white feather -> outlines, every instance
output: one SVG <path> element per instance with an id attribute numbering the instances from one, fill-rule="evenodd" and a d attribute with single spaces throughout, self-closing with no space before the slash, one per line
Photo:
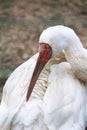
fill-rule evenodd
<path id="1" fill-rule="evenodd" d="M 80 40 L 73 30 L 67 27 L 63 26 L 55 26 L 47 29 L 42 32 L 39 42 L 41 43 L 45 43 L 49 44 L 52 48 L 52 58 L 47 64 L 44 68 L 40 75 L 30 98 L 29 102 L 26 102 L 26 95 L 33 71 L 37 60 L 38 54 L 35 55 L 27 61 L 18 67 L 11 75 L 4 86 L 2 99 L 0 107 L 0 130 L 84 130 L 87 125 L 87 90 L 85 82 L 87 82 L 87 52 L 83 47 L 80 41 Z M 65 51 L 66 59 L 64 59 L 61 55 L 57 55 L 64 49 Z M 66 63 L 64 61 L 67 59 Z"/>
<path id="2" fill-rule="evenodd" d="M 65 63 L 61 62 L 63 63 L 53 65 L 51 68 L 51 72 L 48 81 L 48 86 L 47 90 L 45 94 L 44 101 L 44 105 L 43 109 L 44 113 L 45 122 L 50 130 L 56 130 L 57 128 L 60 130 L 64 129 L 67 130 L 71 129 L 74 130 L 74 129 L 79 130 L 79 129 L 83 130 L 84 128 L 85 122 L 86 124 L 86 119 L 85 115 L 87 112 L 86 107 L 87 103 L 86 98 L 87 98 L 87 94 L 86 89 L 83 83 L 79 83 L 81 82 L 76 78 L 72 72 L 71 67 L 69 64 L 70 63 L 63 62 Z"/>

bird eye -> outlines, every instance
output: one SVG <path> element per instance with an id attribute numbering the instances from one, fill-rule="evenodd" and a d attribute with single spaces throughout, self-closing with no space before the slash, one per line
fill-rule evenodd
<path id="1" fill-rule="evenodd" d="M 50 48 L 49 44 L 43 43 L 41 43 L 39 49 L 41 51 L 51 50 L 51 46 Z"/>
<path id="2" fill-rule="evenodd" d="M 51 47 L 47 44 L 45 44 L 45 49 L 49 49 Z"/>
<path id="3" fill-rule="evenodd" d="M 49 45 L 46 45 L 45 48 L 48 49 L 49 49 Z"/>

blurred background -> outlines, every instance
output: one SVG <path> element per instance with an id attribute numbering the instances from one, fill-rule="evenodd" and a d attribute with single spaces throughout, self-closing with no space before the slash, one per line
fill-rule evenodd
<path id="1" fill-rule="evenodd" d="M 2 93 L 2 88 L 6 80 L 13 70 L 19 65 L 24 62 L 28 59 L 38 51 L 38 40 L 40 35 L 43 30 L 44 29 L 50 26 L 58 25 L 59 24 L 63 24 L 68 26 L 74 29 L 79 36 L 85 48 L 87 48 L 87 0 L 71 0 L 73 1 L 67 0 L 18 0 L 0 0 L 0 91 Z M 1 97 L 1 93 L 0 94 L 0 98 Z"/>

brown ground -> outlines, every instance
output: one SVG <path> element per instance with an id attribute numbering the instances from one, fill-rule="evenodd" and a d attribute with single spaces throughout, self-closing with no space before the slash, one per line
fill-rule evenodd
<path id="1" fill-rule="evenodd" d="M 38 51 L 38 40 L 39 36 L 43 29 L 44 29 L 49 26 L 60 24 L 63 24 L 73 28 L 80 37 L 84 45 L 84 47 L 87 47 L 87 0 L 74 0 L 71 2 L 68 0 L 42 0 L 14 0 L 0 0 L 0 85 L 1 89 L 0 91 L 2 91 L 2 87 L 5 81 L 11 72 L 19 65 L 25 61 Z"/>

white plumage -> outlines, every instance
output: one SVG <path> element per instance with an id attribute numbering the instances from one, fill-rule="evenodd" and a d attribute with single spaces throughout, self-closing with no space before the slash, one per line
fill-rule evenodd
<path id="1" fill-rule="evenodd" d="M 83 47 L 79 39 L 73 30 L 67 27 L 63 26 L 55 26 L 46 29 L 42 33 L 39 40 L 40 44 L 45 43 L 51 46 L 52 50 L 52 57 L 45 66 L 42 71 L 35 85 L 34 89 L 28 102 L 26 102 L 26 97 L 28 86 L 30 82 L 37 60 L 39 54 L 38 53 L 32 57 L 27 61 L 18 67 L 11 75 L 4 86 L 2 99 L 0 109 L 0 130 L 84 130 L 87 125 L 87 90 L 86 86 L 87 78 L 87 52 Z M 65 50 L 64 54 L 58 54 L 64 49 Z M 63 58 L 64 55 L 66 56 L 66 59 Z"/>

